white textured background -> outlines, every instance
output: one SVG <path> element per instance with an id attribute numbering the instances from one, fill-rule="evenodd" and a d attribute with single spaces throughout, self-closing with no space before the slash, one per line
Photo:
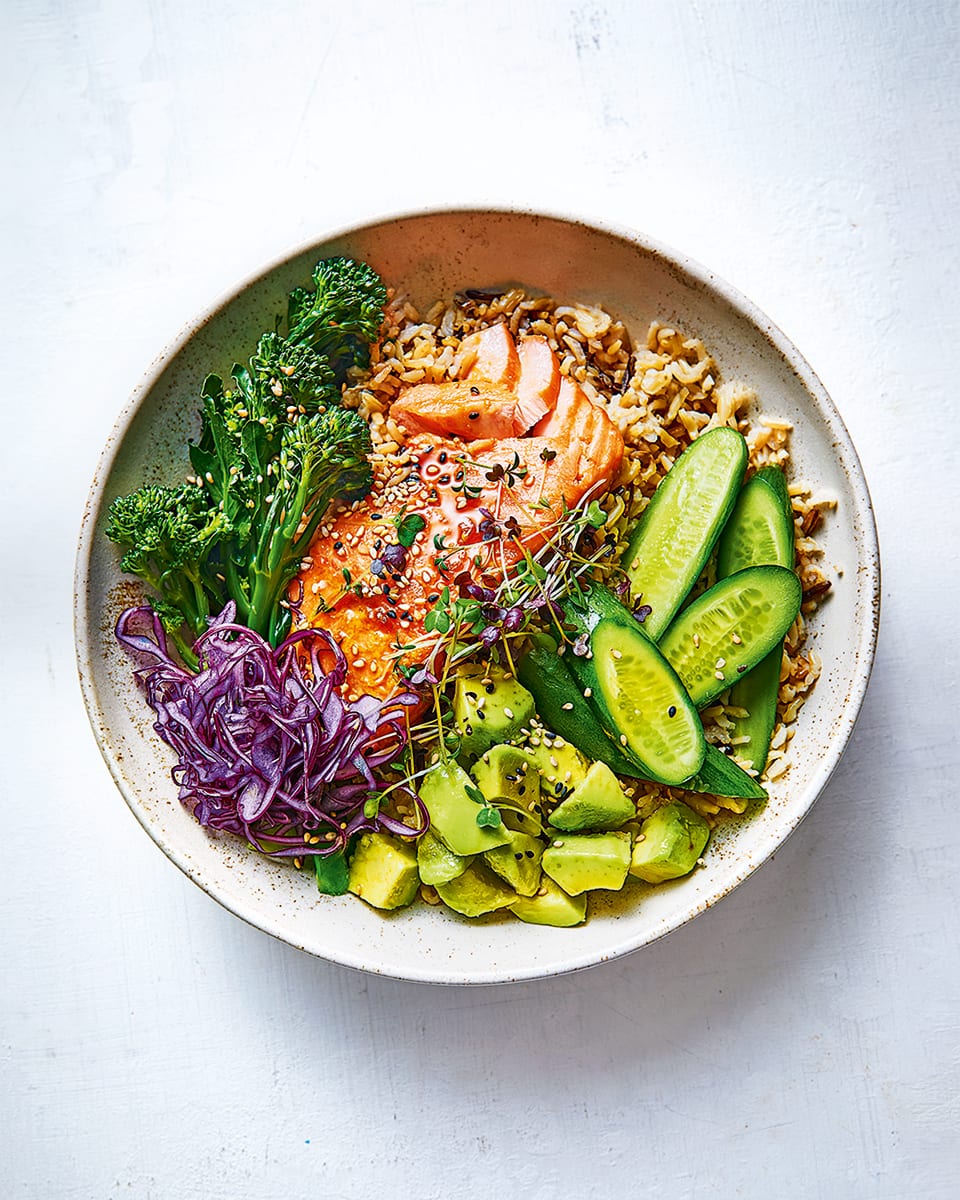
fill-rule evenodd
<path id="1" fill-rule="evenodd" d="M 1 0 L 0 17 L 2 432 L 2 865 L 0 869 L 0 1194 L 5 1198 L 388 1198 L 628 1196 L 951 1200 L 960 1194 L 960 969 L 958 965 L 958 443 L 941 418 L 957 414 L 960 9 L 956 3 L 603 3 L 442 0 L 324 3 Z M 716 909 L 650 949 L 575 977 L 487 990 L 447 990 L 374 979 L 310 959 L 239 923 L 191 885 L 158 853 L 128 813 L 100 761 L 81 706 L 71 650 L 72 556 L 87 485 L 114 417 L 146 365 L 186 320 L 231 284 L 289 246 L 349 221 L 418 206 L 487 201 L 574 211 L 633 226 L 700 259 L 749 295 L 796 341 L 833 394 L 860 451 L 876 505 L 884 564 L 884 609 L 878 662 L 857 733 L 832 783 L 807 821 L 775 859 Z"/>

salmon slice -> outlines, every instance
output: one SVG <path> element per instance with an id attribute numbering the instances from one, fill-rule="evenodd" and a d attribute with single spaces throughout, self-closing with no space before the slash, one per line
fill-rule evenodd
<path id="1" fill-rule="evenodd" d="M 458 355 L 459 368 L 457 373 L 462 380 L 474 375 L 474 382 L 482 380 L 511 390 L 516 387 L 521 371 L 520 361 L 515 341 L 506 325 L 499 323 L 482 329 L 464 338 L 459 348 Z"/>
<path id="2" fill-rule="evenodd" d="M 410 433 L 431 433 L 468 439 L 509 437 L 523 434 L 550 411 L 556 402 L 560 381 L 559 364 L 547 341 L 541 337 L 524 338 L 517 347 L 504 324 L 485 329 L 465 340 L 478 339 L 461 360 L 462 379 L 438 384 L 424 383 L 409 388 L 396 399 L 391 411 L 392 417 Z M 495 339 L 488 344 L 481 338 L 493 330 Z M 504 337 L 509 341 L 510 353 L 503 346 Z"/>
<path id="3" fill-rule="evenodd" d="M 326 627 L 341 644 L 349 665 L 347 695 L 368 693 L 385 698 L 399 687 L 398 663 L 412 664 L 425 658 L 426 649 L 403 650 L 425 637 L 424 618 L 447 587 L 465 569 L 488 586 L 496 586 L 524 554 L 539 551 L 567 507 L 573 507 L 589 493 L 599 497 L 617 477 L 624 451 L 622 436 L 602 408 L 591 401 L 574 381 L 558 381 L 555 410 L 546 412 L 529 436 L 491 437 L 469 441 L 423 433 L 408 441 L 409 466 L 377 477 L 370 495 L 324 522 L 309 551 L 309 566 L 300 573 L 297 591 L 300 624 Z M 426 522 L 406 550 L 398 544 L 398 527 L 414 513 Z"/>

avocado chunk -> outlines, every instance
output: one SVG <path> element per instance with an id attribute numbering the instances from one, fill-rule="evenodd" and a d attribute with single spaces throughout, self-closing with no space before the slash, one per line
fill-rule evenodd
<path id="1" fill-rule="evenodd" d="M 511 831 L 509 843 L 485 852 L 483 856 L 485 863 L 518 894 L 527 897 L 534 895 L 540 885 L 541 877 L 541 860 L 544 848 L 543 841 L 524 832 Z"/>
<path id="2" fill-rule="evenodd" d="M 499 797 L 526 809 L 530 801 L 538 801 L 540 781 L 539 772 L 524 749 L 505 744 L 498 744 L 493 746 L 472 764 L 470 771 L 477 785 L 486 798 L 494 803 Z"/>
<path id="3" fill-rule="evenodd" d="M 635 816 L 636 811 L 634 803 L 624 792 L 614 772 L 604 763 L 599 761 L 592 764 L 583 780 L 566 799 L 561 802 L 549 817 L 549 823 L 564 831 L 595 830 L 610 830 L 618 828 Z"/>
<path id="4" fill-rule="evenodd" d="M 466 788 L 476 788 L 470 776 L 454 762 L 447 761 L 440 764 L 424 777 L 420 785 L 420 798 L 429 810 L 432 832 L 454 855 L 469 856 L 505 844 L 509 839 L 509 832 L 503 824 L 496 826 L 481 826 L 477 824 L 477 815 L 483 810 L 470 796 Z"/>
<path id="5" fill-rule="evenodd" d="M 510 906 L 517 898 L 517 894 L 484 865 L 474 862 L 457 878 L 446 883 L 437 885 L 437 891 L 444 903 L 456 912 L 469 917 L 473 917 Z"/>
<path id="6" fill-rule="evenodd" d="M 535 715 L 535 704 L 531 693 L 512 676 L 497 668 L 490 667 L 485 670 L 481 668 L 463 668 L 456 677 L 453 704 L 454 723 L 461 740 L 460 747 L 461 755 L 469 759 L 481 754 L 493 745 L 514 739 Z"/>
<path id="7" fill-rule="evenodd" d="M 530 897 L 520 897 L 510 907 L 512 912 L 521 920 L 527 923 L 560 927 L 571 927 L 582 923 L 586 918 L 587 900 L 586 895 L 570 896 L 549 878 L 544 877 L 536 894 Z"/>
<path id="8" fill-rule="evenodd" d="M 573 896 L 592 889 L 618 890 L 623 886 L 630 863 L 630 835 L 623 831 L 591 834 L 572 834 L 556 838 L 544 852 L 542 859 L 542 868 L 567 894 Z"/>
<path id="9" fill-rule="evenodd" d="M 416 848 L 410 843 L 382 833 L 363 833 L 359 839 L 349 866 L 349 891 L 378 909 L 395 909 L 410 904 L 417 895 L 419 880 Z"/>
<path id="10" fill-rule="evenodd" d="M 544 731 L 539 738 L 532 738 L 530 744 L 524 748 L 532 764 L 540 771 L 542 795 L 553 804 L 562 800 L 586 778 L 589 762 L 578 749 L 564 739 Z"/>
<path id="11" fill-rule="evenodd" d="M 674 802 L 657 810 L 643 822 L 635 843 L 630 869 L 632 874 L 649 883 L 659 883 L 686 875 L 693 869 L 701 855 L 709 838 L 709 825 L 703 817 L 681 802 Z"/>
<path id="12" fill-rule="evenodd" d="M 462 874 L 472 861 L 472 857 L 457 855 L 450 851 L 434 833 L 429 830 L 422 835 L 417 844 L 417 859 L 420 878 L 423 883 L 434 886 L 448 882 Z"/>
<path id="13" fill-rule="evenodd" d="M 540 775 L 526 750 L 508 744 L 499 744 L 493 746 L 474 762 L 470 770 L 480 790 L 489 801 L 502 806 L 501 815 L 508 829 L 529 833 L 541 830 L 540 807 Z"/>

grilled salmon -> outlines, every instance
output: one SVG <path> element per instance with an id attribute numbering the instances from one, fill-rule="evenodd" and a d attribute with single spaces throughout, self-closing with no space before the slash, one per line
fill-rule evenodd
<path id="1" fill-rule="evenodd" d="M 348 693 L 386 697 L 398 687 L 397 663 L 403 646 L 424 638 L 424 617 L 443 591 L 465 569 L 495 585 L 526 551 L 535 554 L 566 506 L 576 505 L 586 494 L 601 495 L 617 475 L 624 451 L 621 435 L 602 407 L 592 402 L 575 381 L 561 377 L 555 355 L 543 339 L 525 338 L 517 348 L 505 326 L 494 326 L 509 338 L 519 366 L 509 387 L 513 358 L 500 333 L 489 345 L 479 336 L 468 352 L 476 356 L 464 379 L 449 385 L 430 385 L 431 408 L 415 398 L 427 385 L 415 385 L 400 395 L 390 411 L 396 421 L 418 431 L 407 441 L 408 463 L 399 471 L 380 473 L 369 496 L 332 516 L 317 533 L 301 576 L 300 621 L 328 629 L 340 642 L 349 662 Z M 470 401 L 483 416 L 460 423 L 463 384 L 479 388 Z M 501 418 L 511 397 L 514 415 L 508 423 Z M 470 433 L 494 428 L 505 433 L 470 437 Z M 483 405 L 502 406 L 495 419 Z M 450 410 L 445 412 L 439 396 L 449 397 Z M 498 380 L 487 380 L 485 372 L 499 372 Z M 403 661 L 412 663 L 419 656 L 408 652 Z"/>

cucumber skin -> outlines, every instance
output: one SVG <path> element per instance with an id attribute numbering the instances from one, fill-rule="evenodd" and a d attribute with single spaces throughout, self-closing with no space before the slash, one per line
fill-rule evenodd
<path id="1" fill-rule="evenodd" d="M 667 484 L 674 472 L 680 467 L 685 457 L 695 451 L 698 458 L 703 452 L 703 446 L 722 437 L 728 439 L 733 436 L 739 439 L 738 465 L 734 465 L 726 495 L 712 522 L 706 529 L 699 555 L 692 558 L 671 602 L 652 612 L 647 622 L 647 633 L 654 640 L 658 640 L 668 627 L 702 571 L 736 503 L 748 458 L 748 452 L 745 440 L 738 431 L 725 426 L 721 426 L 702 435 L 685 450 L 660 482 L 649 504 L 642 514 L 624 552 L 622 561 L 631 584 L 632 593 L 639 595 L 643 591 L 635 585 L 636 559 L 645 536 L 649 536 L 649 528 L 664 505 L 670 503 L 670 497 L 679 477 L 674 476 L 674 484 Z"/>
<path id="2" fill-rule="evenodd" d="M 733 736 L 747 736 L 751 740 L 738 748 L 738 756 L 749 762 L 753 769 L 762 772 L 765 767 L 776 718 L 782 650 L 782 640 L 763 660 L 734 684 L 730 692 L 729 705 L 747 710 L 748 717 L 729 717 L 734 726 Z M 744 487 L 764 485 L 772 491 L 778 504 L 784 525 L 784 543 L 789 546 L 788 560 L 775 564 L 792 568 L 794 564 L 794 523 L 792 505 L 783 471 L 774 466 L 768 466 L 760 469 Z M 755 562 L 743 562 L 742 566 L 761 565 Z"/>
<path id="3" fill-rule="evenodd" d="M 802 587 L 793 570 L 773 565 L 764 565 L 745 569 L 721 580 L 696 600 L 676 618 L 662 640 L 661 649 L 680 677 L 696 706 L 703 709 L 765 657 L 783 638 L 795 619 L 802 601 Z M 685 681 L 690 678 L 689 664 L 703 658 L 713 658 L 716 648 L 705 646 L 690 650 L 697 620 L 723 599 L 726 593 L 735 591 L 738 585 L 731 581 L 739 580 L 739 587 L 755 584 L 766 575 L 765 586 L 776 587 L 783 590 L 782 601 L 788 605 L 789 620 L 780 619 L 781 632 L 748 646 L 746 640 L 740 645 L 724 644 L 723 655 L 726 661 L 725 676 L 735 671 L 732 678 L 711 679 L 712 671 L 695 688 Z M 749 574 L 751 579 L 739 579 Z"/>
<path id="4" fill-rule="evenodd" d="M 694 779 L 683 785 L 684 790 L 743 800 L 758 799 L 767 799 L 767 793 L 761 785 L 735 762 L 716 747 L 707 742 L 707 752 L 700 769 Z"/>

